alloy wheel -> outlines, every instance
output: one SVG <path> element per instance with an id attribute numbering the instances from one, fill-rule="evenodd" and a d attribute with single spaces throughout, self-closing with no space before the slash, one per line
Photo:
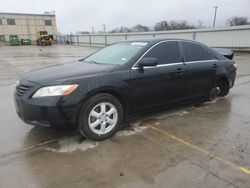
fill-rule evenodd
<path id="1" fill-rule="evenodd" d="M 212 101 L 215 100 L 219 95 L 221 91 L 219 87 L 217 86 L 216 86 L 211 89 L 209 98 L 211 102 Z"/>
<path id="2" fill-rule="evenodd" d="M 89 114 L 88 119 L 88 123 L 90 130 L 99 135 L 103 135 L 108 133 L 116 126 L 118 119 L 118 112 L 115 106 L 110 103 L 106 102 L 102 102 L 93 107 Z"/>

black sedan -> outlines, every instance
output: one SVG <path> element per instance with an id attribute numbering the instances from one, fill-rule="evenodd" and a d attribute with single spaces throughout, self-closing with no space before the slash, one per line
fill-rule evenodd
<path id="1" fill-rule="evenodd" d="M 102 140 L 112 136 L 127 119 L 133 115 L 146 110 L 151 109 L 185 103 L 189 101 L 200 101 L 213 100 L 219 96 L 225 96 L 233 86 L 236 75 L 236 65 L 234 61 L 225 57 L 216 51 L 200 43 L 186 40 L 160 39 L 128 41 L 113 44 L 104 48 L 85 58 L 76 62 L 67 63 L 62 65 L 57 65 L 33 71 L 28 73 L 17 83 L 15 93 L 15 101 L 17 113 L 22 120 L 28 124 L 52 127 L 66 127 L 78 129 L 85 137 L 95 140 Z"/>

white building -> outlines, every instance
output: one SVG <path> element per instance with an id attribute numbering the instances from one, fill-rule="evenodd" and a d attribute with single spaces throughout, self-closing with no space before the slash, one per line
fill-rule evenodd
<path id="1" fill-rule="evenodd" d="M 52 12 L 46 12 L 43 14 L 34 14 L 12 13 L 0 13 L 0 42 L 8 42 L 9 40 L 9 36 L 12 35 L 18 35 L 19 39 L 30 39 L 31 41 L 35 41 L 36 39 L 36 35 L 38 31 L 47 31 L 49 35 L 50 34 L 54 36 L 54 40 L 56 37 L 57 31 L 55 13 L 54 11 Z"/>

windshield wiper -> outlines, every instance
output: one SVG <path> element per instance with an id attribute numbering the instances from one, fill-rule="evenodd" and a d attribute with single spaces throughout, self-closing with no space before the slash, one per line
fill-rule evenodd
<path id="1" fill-rule="evenodd" d="M 85 62 L 83 61 L 90 63 L 97 64 L 101 64 L 93 60 L 81 60 L 81 61 Z"/>
<path id="2" fill-rule="evenodd" d="M 91 63 L 98 64 L 99 64 L 99 63 L 93 60 L 88 61 Z"/>

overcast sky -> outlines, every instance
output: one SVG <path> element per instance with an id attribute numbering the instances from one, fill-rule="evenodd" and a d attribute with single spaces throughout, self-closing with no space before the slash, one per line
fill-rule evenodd
<path id="1" fill-rule="evenodd" d="M 227 18 L 237 15 L 240 16 L 247 16 L 250 20 L 250 0 L 87 0 L 9 0 L 0 0 L 0 12 L 36 13 L 43 13 L 46 11 L 50 11 L 55 10 L 57 22 L 58 31 L 65 33 L 80 31 L 91 31 L 93 25 L 96 31 L 103 29 L 102 28 L 102 24 L 106 24 L 107 30 L 122 26 L 126 26 L 130 27 L 139 23 L 145 25 L 152 26 L 157 22 L 164 20 L 185 20 L 196 25 L 200 19 L 205 26 L 211 26 L 213 21 L 214 6 L 218 6 L 217 23 L 218 26 L 222 26 Z"/>

